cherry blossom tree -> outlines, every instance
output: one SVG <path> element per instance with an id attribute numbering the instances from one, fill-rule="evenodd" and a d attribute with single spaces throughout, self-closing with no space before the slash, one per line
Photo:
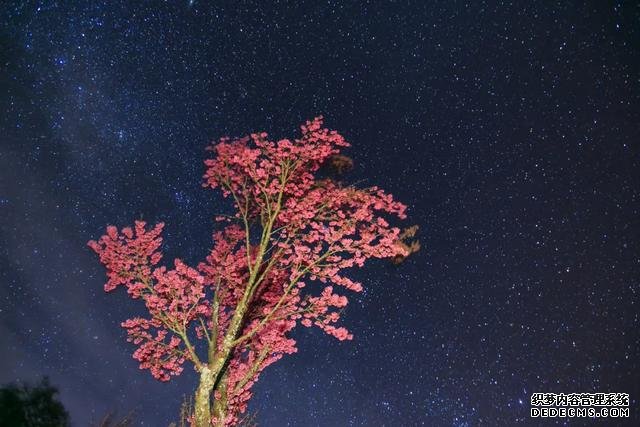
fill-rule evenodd
<path id="1" fill-rule="evenodd" d="M 195 392 L 192 426 L 234 426 L 246 410 L 253 386 L 264 369 L 284 356 L 297 352 L 296 342 L 289 334 L 299 324 L 305 327 L 316 327 L 339 340 L 352 340 L 352 334 L 337 322 L 349 299 L 338 290 L 360 292 L 363 286 L 343 275 L 347 268 L 361 267 L 368 258 L 391 258 L 408 255 L 407 247 L 399 241 L 400 230 L 388 222 L 394 217 L 405 219 L 405 206 L 377 187 L 358 188 L 319 178 L 319 170 L 325 161 L 349 145 L 341 135 L 322 127 L 322 116 L 302 125 L 300 139 L 271 141 L 264 132 L 238 139 L 223 138 L 208 149 L 214 154 L 205 163 L 204 186 L 219 190 L 232 201 L 235 215 L 216 217 L 219 227 L 213 236 L 213 246 L 203 262 L 193 267 L 176 258 L 172 267 L 160 266 L 163 223 L 150 227 L 141 221 L 120 230 L 108 225 L 105 236 L 88 244 L 99 256 L 107 271 L 106 292 L 124 286 L 132 298 L 143 300 L 149 316 L 132 318 L 122 323 L 136 349 L 132 356 L 159 381 L 166 381 L 182 372 L 185 363 L 190 362 L 199 374 L 199 384 Z"/>

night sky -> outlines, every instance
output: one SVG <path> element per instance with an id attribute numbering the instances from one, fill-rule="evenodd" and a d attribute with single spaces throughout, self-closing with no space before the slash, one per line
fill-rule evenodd
<path id="1" fill-rule="evenodd" d="M 107 223 L 125 227 L 141 217 L 150 222 L 165 221 L 165 259 L 180 257 L 193 266 L 208 253 L 215 215 L 230 206 L 218 193 L 201 188 L 206 145 L 217 138 L 264 130 L 274 138 L 297 137 L 301 122 L 323 113 L 328 127 L 339 130 L 353 145 L 346 153 L 356 161 L 348 181 L 383 187 L 409 206 L 409 224 L 419 224 L 422 250 L 399 266 L 375 260 L 350 276 L 363 281 L 367 291 L 352 298 L 343 322 L 356 335 L 353 342 L 341 342 L 310 328 L 296 331 L 300 352 L 266 369 L 250 406 L 261 426 L 410 426 L 541 425 L 529 417 L 531 392 L 630 392 L 632 425 L 640 422 L 640 151 L 640 8 L 633 2 L 412 2 L 308 2 L 237 4 L 196 0 L 160 2 L 14 2 L 1 6 L 0 29 L 0 383 L 50 376 L 76 426 L 85 426 L 113 409 L 124 415 L 133 409 L 140 424 L 163 427 L 176 419 L 182 399 L 196 387 L 196 375 L 191 369 L 169 383 L 159 383 L 133 359 L 120 322 L 143 311 L 140 302 L 129 300 L 125 292 L 103 293 L 104 270 L 85 242 L 102 234 Z M 568 425 L 585 425 L 579 418 Z"/>

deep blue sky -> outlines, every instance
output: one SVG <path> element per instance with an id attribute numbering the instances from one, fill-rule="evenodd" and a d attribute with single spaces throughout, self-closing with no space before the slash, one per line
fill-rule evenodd
<path id="1" fill-rule="evenodd" d="M 166 222 L 166 253 L 195 263 L 207 253 L 214 214 L 227 206 L 218 194 L 200 187 L 206 144 L 217 137 L 265 130 L 275 137 L 294 137 L 301 122 L 321 113 L 354 144 L 348 152 L 357 165 L 349 179 L 362 185 L 380 185 L 409 205 L 410 222 L 420 224 L 423 250 L 398 268 L 378 261 L 353 275 L 364 281 L 366 293 L 353 299 L 344 320 L 356 336 L 354 342 L 341 342 L 307 329 L 297 334 L 301 351 L 269 368 L 256 387 L 252 408 L 261 426 L 412 426 L 537 425 L 528 417 L 531 392 L 626 392 L 632 395 L 632 424 L 639 422 L 640 370 L 640 156 L 640 8 L 632 2 L 369 2 L 295 2 L 265 6 L 194 0 L 162 2 L 9 2 L 0 14 L 0 383 L 49 375 L 77 426 L 84 426 L 111 410 L 135 411 L 141 424 L 161 427 L 176 419 L 182 397 L 196 386 L 191 371 L 165 385 L 137 367 L 119 323 L 140 311 L 124 292 L 103 294 L 104 271 L 85 243 L 101 234 L 107 223 L 125 226 L 137 218 Z"/>

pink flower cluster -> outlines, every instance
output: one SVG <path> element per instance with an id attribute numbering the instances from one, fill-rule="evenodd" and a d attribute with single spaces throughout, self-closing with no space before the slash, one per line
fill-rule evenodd
<path id="1" fill-rule="evenodd" d="M 204 162 L 207 167 L 204 186 L 214 188 L 221 187 L 225 196 L 235 195 L 237 206 L 240 210 L 247 198 L 252 200 L 252 209 L 249 213 L 256 214 L 266 207 L 263 195 L 276 195 L 282 190 L 285 197 L 303 197 L 315 182 L 314 174 L 326 159 L 339 152 L 340 148 L 350 146 L 337 132 L 322 128 L 322 117 L 318 117 L 302 126 L 302 137 L 293 141 L 283 139 L 276 142 L 268 141 L 266 133 L 253 134 L 249 137 L 236 139 L 222 138 L 219 143 L 209 148 L 217 156 Z M 286 184 L 282 182 L 283 174 L 287 176 Z"/>
<path id="2" fill-rule="evenodd" d="M 128 334 L 128 341 L 140 346 L 133 355 L 140 363 L 140 369 L 149 369 L 154 377 L 162 381 L 168 381 L 171 375 L 179 375 L 182 371 L 182 364 L 192 357 L 181 347 L 182 341 L 175 333 L 176 330 L 186 330 L 186 326 L 195 319 L 210 312 L 208 301 L 204 300 L 204 278 L 196 270 L 189 267 L 177 258 L 174 262 L 175 269 L 169 271 L 164 267 L 154 268 L 161 258 L 159 250 L 162 240 L 160 234 L 164 224 L 159 224 L 150 230 L 146 230 L 144 222 L 138 220 L 135 224 L 135 231 L 127 227 L 119 233 L 116 227 L 108 226 L 106 235 L 102 236 L 98 242 L 92 240 L 87 244 L 98 254 L 102 263 L 106 266 L 108 281 L 105 285 L 105 291 L 110 292 L 120 285 L 125 286 L 132 298 L 143 298 L 151 319 L 137 318 L 130 319 L 122 323 Z"/>
<path id="3" fill-rule="evenodd" d="M 161 324 L 158 320 L 149 320 L 141 318 L 133 318 L 122 323 L 122 326 L 127 329 L 128 335 L 127 341 L 139 346 L 132 356 L 140 362 L 140 369 L 149 369 L 153 377 L 161 381 L 169 381 L 170 376 L 179 375 L 183 370 L 182 365 L 188 357 L 180 347 L 183 342 L 173 334 L 167 343 L 166 337 L 170 334 Z M 154 328 L 156 330 L 155 337 L 152 331 Z"/>
<path id="4" fill-rule="evenodd" d="M 289 335 L 298 323 L 306 327 L 316 326 L 339 340 L 350 340 L 354 337 L 347 329 L 337 325 L 348 298 L 335 292 L 339 287 L 359 293 L 363 286 L 344 276 L 345 269 L 363 266 L 367 259 L 409 255 L 406 247 L 399 243 L 400 230 L 390 225 L 391 217 L 405 218 L 406 207 L 376 187 L 360 189 L 315 177 L 323 163 L 349 145 L 339 133 L 322 128 L 322 118 L 318 117 L 302 126 L 302 137 L 294 140 L 269 141 L 265 132 L 234 140 L 224 138 L 211 148 L 215 156 L 205 161 L 207 167 L 204 186 L 221 189 L 225 196 L 232 198 L 237 212 L 214 237 L 214 245 L 206 258 L 195 270 L 176 259 L 172 270 L 159 267 L 162 223 L 147 231 L 144 222 L 136 222 L 135 229 L 108 227 L 106 235 L 89 243 L 107 269 L 106 292 L 124 284 L 132 298 L 142 298 L 150 315 L 150 319 L 134 318 L 123 323 L 131 342 L 138 346 L 134 354 L 142 369 L 149 369 L 154 377 L 164 381 L 181 372 L 183 363 L 188 360 L 193 361 L 197 346 L 189 346 L 187 338 L 193 330 L 199 340 L 208 342 L 209 354 L 218 354 L 228 342 L 223 341 L 241 301 L 246 307 L 241 329 L 236 339 L 224 379 L 228 404 L 226 425 L 234 425 L 251 397 L 251 389 L 264 369 L 284 356 L 297 352 L 296 343 Z M 247 238 L 256 229 L 266 233 L 260 238 Z"/>
<path id="5" fill-rule="evenodd" d="M 151 273 L 151 266 L 155 265 L 161 260 L 161 255 L 158 250 L 162 242 L 160 235 L 165 224 L 159 223 L 152 230 L 146 231 L 144 221 L 136 221 L 134 230 L 128 227 L 124 228 L 121 235 L 115 226 L 108 226 L 106 235 L 102 236 L 97 242 L 92 240 L 87 243 L 99 256 L 101 262 L 107 269 L 108 280 L 104 287 L 106 292 L 112 291 L 119 285 L 130 286 L 141 277 L 148 278 Z M 134 298 L 140 297 L 133 292 Z"/>
<path id="6" fill-rule="evenodd" d="M 348 301 L 347 297 L 334 294 L 332 286 L 326 286 L 319 297 L 312 297 L 308 298 L 309 310 L 303 314 L 303 319 L 300 323 L 309 328 L 312 324 L 312 319 L 315 319 L 314 324 L 319 327 L 327 333 L 341 340 L 349 340 L 353 339 L 353 335 L 349 333 L 347 329 L 343 327 L 336 327 L 331 324 L 337 322 L 341 316 L 335 311 L 329 312 L 330 307 L 342 308 L 347 305 Z"/>
<path id="7" fill-rule="evenodd" d="M 233 392 L 229 394 L 229 414 L 228 425 L 234 425 L 237 420 L 237 415 L 245 412 L 249 401 L 252 396 L 251 388 L 256 382 L 264 369 L 279 360 L 286 354 L 291 354 L 297 352 L 296 341 L 286 336 L 296 325 L 296 321 L 288 320 L 277 320 L 269 323 L 250 345 L 236 349 L 230 363 L 229 376 L 227 382 L 227 388 Z"/>

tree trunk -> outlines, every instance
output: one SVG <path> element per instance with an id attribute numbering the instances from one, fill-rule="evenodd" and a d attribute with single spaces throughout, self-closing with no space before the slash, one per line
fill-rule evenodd
<path id="1" fill-rule="evenodd" d="M 211 427 L 211 408 L 210 404 L 211 400 L 211 395 L 214 385 L 214 376 L 210 369 L 205 365 L 202 369 L 200 377 L 200 383 L 196 391 L 194 409 L 195 423 L 196 427 Z"/>
<path id="2" fill-rule="evenodd" d="M 215 388 L 214 392 L 219 395 L 219 399 L 215 399 L 213 406 L 213 414 L 217 421 L 215 424 L 216 427 L 224 427 L 227 414 L 228 405 L 227 386 L 227 371 L 225 371 L 217 385 L 216 390 Z"/>
<path id="3" fill-rule="evenodd" d="M 227 415 L 228 405 L 228 400 L 226 384 L 227 376 L 227 367 L 225 366 L 228 358 L 234 348 L 232 344 L 238 334 L 246 308 L 246 304 L 241 302 L 238 306 L 235 313 L 223 342 L 222 348 L 213 361 L 207 365 L 203 365 L 201 372 L 200 381 L 195 397 L 195 427 L 211 427 L 212 413 L 213 408 L 213 415 L 216 419 L 215 427 L 224 427 L 224 422 Z M 220 399 L 214 399 L 214 404 L 212 409 L 211 400 L 211 392 L 219 391 Z"/>
<path id="4" fill-rule="evenodd" d="M 215 359 L 213 365 L 203 365 L 200 375 L 200 383 L 196 391 L 194 408 L 195 424 L 196 427 L 211 427 L 213 416 L 217 420 L 214 427 L 224 427 L 224 421 L 227 415 L 228 403 L 227 388 L 226 386 L 228 373 L 225 366 L 225 359 L 222 355 Z M 212 404 L 212 393 L 219 392 L 220 399 L 214 399 Z M 216 383 L 216 379 L 221 370 L 220 378 Z"/>

